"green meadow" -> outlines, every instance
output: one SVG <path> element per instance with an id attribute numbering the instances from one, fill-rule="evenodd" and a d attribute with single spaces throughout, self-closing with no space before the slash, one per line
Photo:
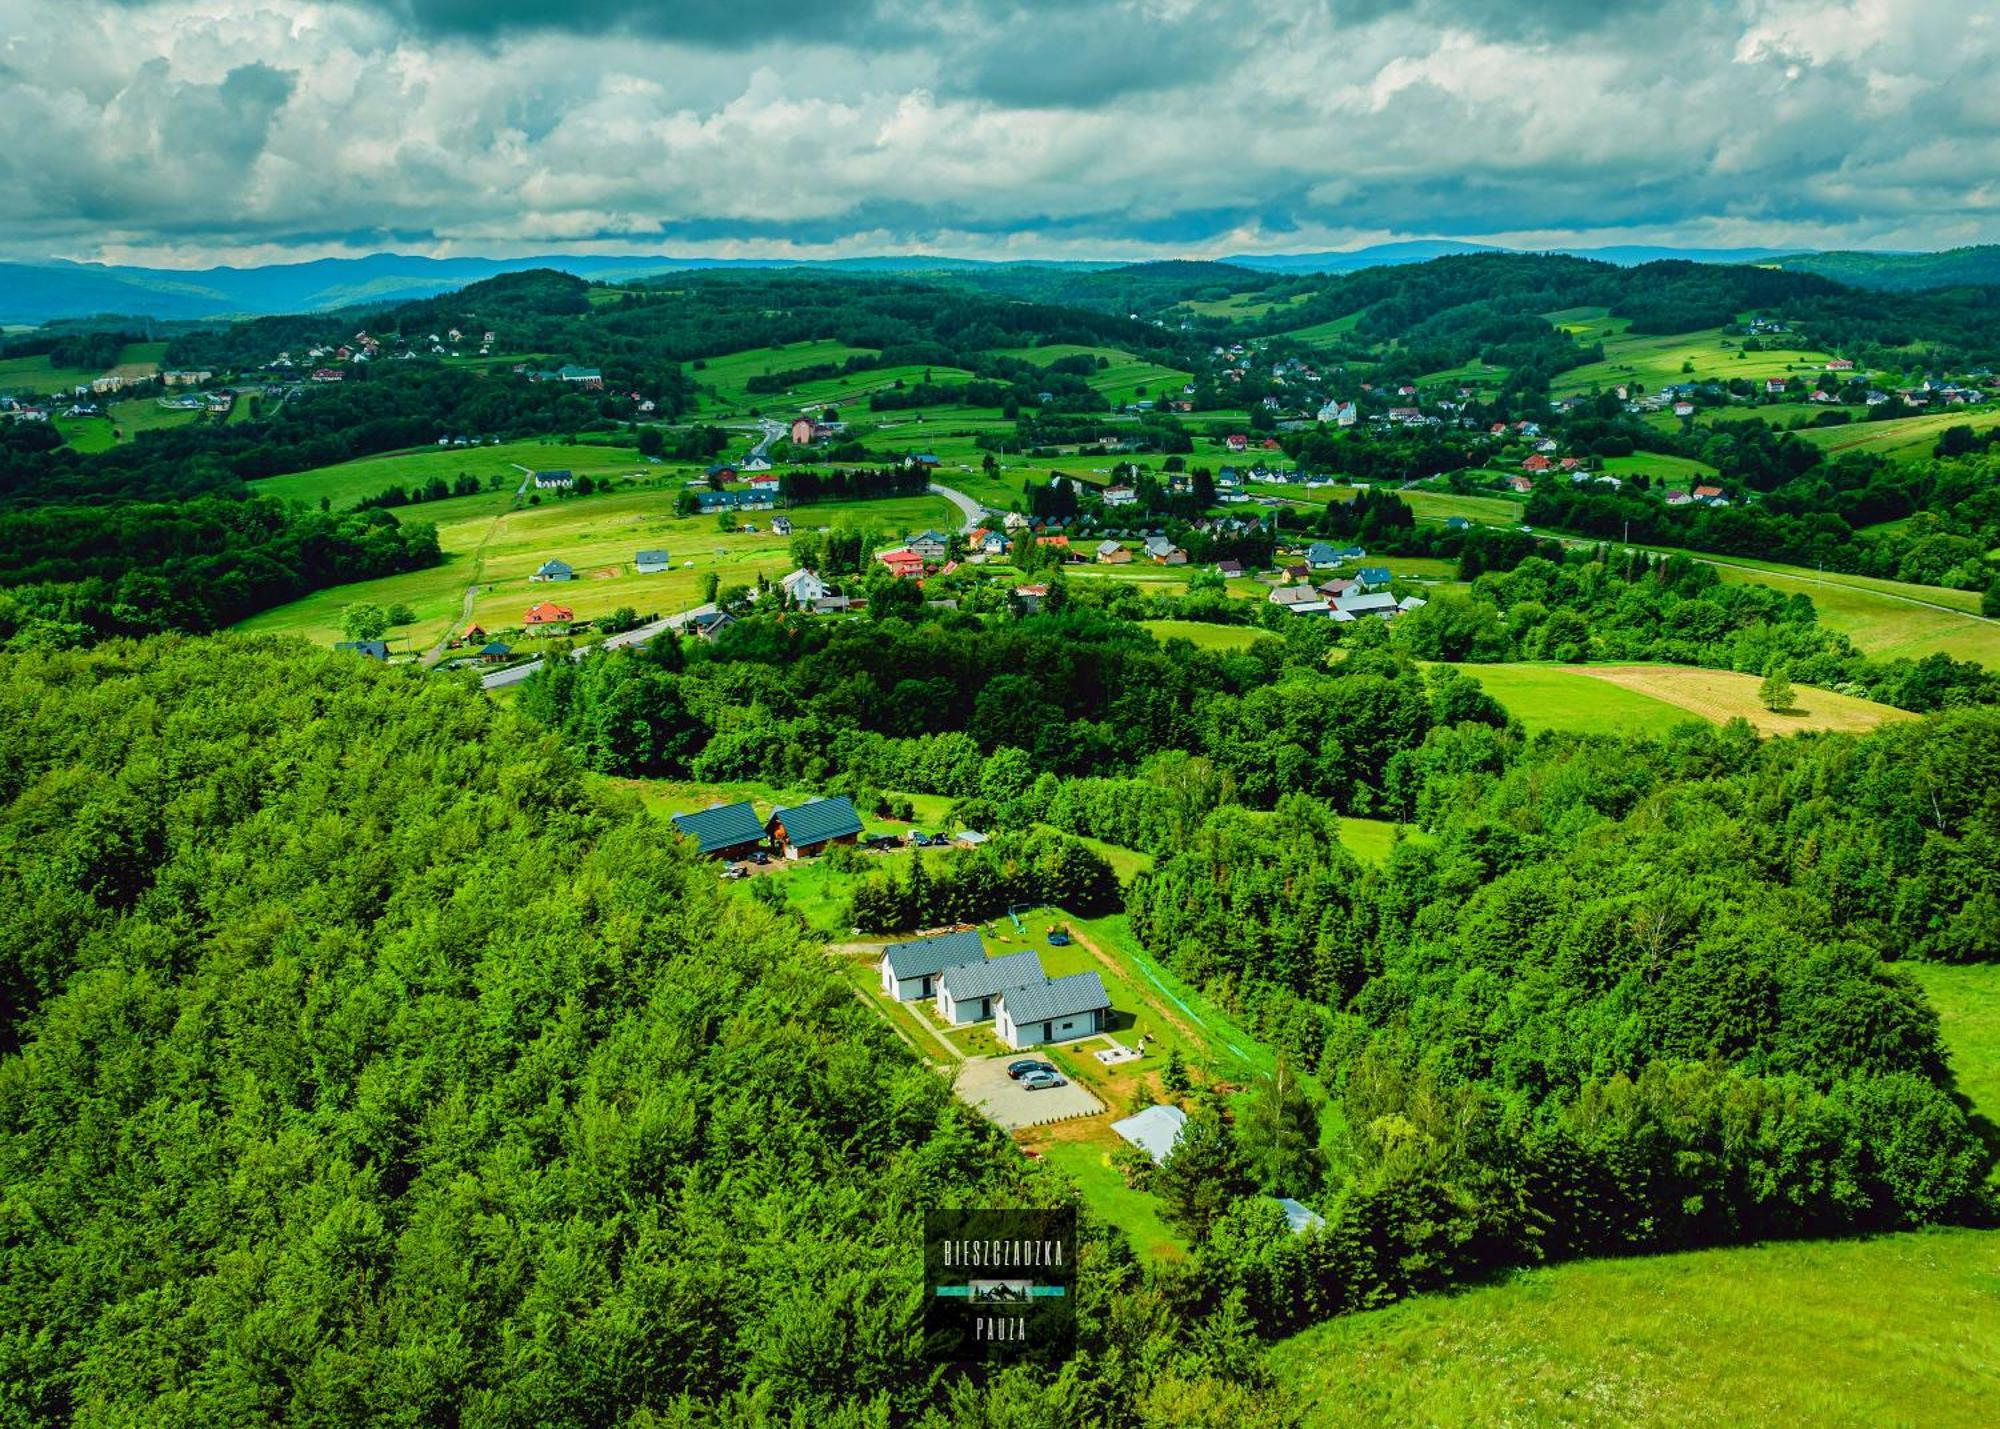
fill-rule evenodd
<path id="1" fill-rule="evenodd" d="M 1715 467 L 1691 458 L 1651 452 L 1643 452 L 1625 456 L 1603 458 L 1597 463 L 1605 473 L 1622 478 L 1643 474 L 1655 485 L 1688 485 L 1698 481 L 1716 478 L 1719 474 Z"/>
<path id="2" fill-rule="evenodd" d="M 1421 521 L 1440 522 L 1459 516 L 1480 525 L 1509 526 L 1520 524 L 1525 503 L 1504 497 L 1468 495 L 1447 491 L 1412 489 L 1397 493 Z"/>
<path id="3" fill-rule="evenodd" d="M 994 349 L 995 355 L 1010 357 L 1045 366 L 1063 358 L 1081 355 L 1104 360 L 1108 365 L 1086 378 L 1087 385 L 1102 394 L 1116 407 L 1138 400 L 1162 400 L 1176 396 L 1192 376 L 1188 372 L 1143 360 L 1116 348 L 1057 344 L 1030 348 Z"/>
<path id="4" fill-rule="evenodd" d="M 2000 425 L 2000 408 L 1990 407 L 1972 410 L 1957 408 L 1924 415 L 1873 422 L 1856 422 L 1845 425 L 1802 429 L 1799 437 L 1820 447 L 1830 458 L 1852 453 L 1866 453 L 1894 460 L 1913 461 L 1929 460 L 1940 434 L 1952 426 L 1967 426 L 1979 433 Z"/>
<path id="5" fill-rule="evenodd" d="M 828 363 L 840 363 L 855 355 L 875 355 L 875 350 L 852 347 L 831 339 L 749 349 L 688 364 L 688 374 L 701 390 L 700 410 L 704 416 L 758 409 L 775 412 L 793 410 L 796 404 L 783 394 L 751 394 L 746 385 L 750 378 Z"/>
<path id="6" fill-rule="evenodd" d="M 1361 314 L 1357 312 L 1340 318 L 1287 330 L 1279 335 L 1306 345 L 1323 344 L 1336 341 L 1352 333 L 1358 323 Z"/>
<path id="7" fill-rule="evenodd" d="M 1569 666 L 1516 663 L 1512 664 L 1467 664 L 1456 667 L 1476 681 L 1532 734 L 1545 730 L 1567 733 L 1593 733 L 1631 735 L 1656 735 L 1700 717 L 1665 701 L 1606 681 L 1581 676 Z"/>
<path id="8" fill-rule="evenodd" d="M 738 530 L 724 532 L 715 516 L 676 516 L 674 506 L 681 482 L 650 483 L 583 497 L 542 497 L 537 504 L 515 503 L 512 488 L 402 509 L 402 519 L 434 522 L 447 561 L 435 568 L 326 589 L 248 619 L 241 629 L 288 631 L 322 643 L 337 640 L 342 608 L 359 601 L 411 604 L 418 620 L 392 632 L 392 650 L 425 650 L 464 619 L 466 591 L 476 585 L 469 618 L 490 633 L 518 631 L 527 607 L 545 599 L 571 608 L 579 621 L 599 618 L 625 606 L 643 615 L 674 613 L 700 603 L 704 577 L 713 571 L 724 587 L 781 576 L 791 568 L 790 538 L 770 531 L 770 513 L 744 513 Z M 892 537 L 955 521 L 955 509 L 941 496 L 923 496 L 797 508 L 788 513 L 799 531 L 835 526 L 861 526 Z M 398 462 L 465 460 L 467 449 L 328 468 L 285 494 L 304 501 L 335 489 L 358 495 L 384 474 L 406 483 L 411 469 Z M 589 471 L 593 449 L 581 446 L 538 449 L 515 443 L 514 453 Z M 670 571 L 640 576 L 631 567 L 637 550 L 666 548 L 675 562 Z M 575 581 L 532 583 L 530 575 L 551 557 L 573 566 Z M 596 459 L 616 469 L 630 458 L 613 449 L 596 449 Z M 366 481 L 357 480 L 351 467 L 373 466 Z"/>
<path id="9" fill-rule="evenodd" d="M 1952 1229 L 1837 1242 L 1778 1244 L 1574 1264 L 1524 1271 L 1455 1295 L 1432 1295 L 1320 1325 L 1275 1346 L 1269 1366 L 1292 1392 L 1304 1426 L 1504 1423 L 1590 1426 L 1756 1424 L 1979 1426 L 1993 1424 L 2000 1397 L 2000 1231 Z M 1958 1088 L 1989 1121 L 2000 1121 L 2000 965 L 1902 964 L 1934 1003 Z"/>
<path id="10" fill-rule="evenodd" d="M 1987 1426 L 2000 1402 L 2000 1235 L 1953 1229 L 1850 1242 L 1782 1244 L 1565 1265 L 1525 1272 L 1457 1295 L 1428 1296 L 1320 1325 L 1274 1347 L 1269 1366 L 1294 1395 L 1305 1426 L 1406 1424 L 1649 1425 Z"/>
<path id="11" fill-rule="evenodd" d="M 1257 627 L 1220 625 L 1206 622 L 1168 619 L 1144 621 L 1139 623 L 1163 643 L 1171 639 L 1185 639 L 1202 650 L 1234 651 L 1248 648 L 1261 640 L 1275 638 L 1272 633 Z"/>
<path id="12" fill-rule="evenodd" d="M 261 480 L 253 484 L 256 493 L 316 506 L 324 497 L 336 510 L 381 493 L 390 486 L 419 487 L 435 476 L 449 483 L 468 474 L 489 485 L 497 477 L 500 491 L 510 494 L 519 488 L 527 471 L 561 469 L 595 478 L 633 476 L 649 480 L 672 471 L 686 478 L 700 474 L 699 466 L 651 466 L 632 449 L 531 440 L 482 446 L 417 448 Z M 413 520 L 431 508 L 420 506 L 412 509 Z"/>
<path id="13" fill-rule="evenodd" d="M 1626 332 L 1629 322 L 1594 309 L 1575 309 L 1546 316 L 1582 344 L 1603 343 L 1604 359 L 1557 374 L 1550 387 L 1555 396 L 1598 390 L 1636 381 L 1650 391 L 1681 382 L 1738 378 L 1757 382 L 1769 377 L 1816 376 L 1832 354 L 1814 350 L 1784 348 L 1745 352 L 1742 338 L 1727 335 L 1719 328 L 1669 335 L 1637 335 Z"/>

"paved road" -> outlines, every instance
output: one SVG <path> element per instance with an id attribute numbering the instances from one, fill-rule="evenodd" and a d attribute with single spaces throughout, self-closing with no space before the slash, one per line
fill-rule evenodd
<path id="1" fill-rule="evenodd" d="M 704 604 L 684 612 L 607 637 L 603 641 L 571 651 L 571 659 L 579 660 L 601 644 L 602 648 L 615 649 L 643 644 L 664 630 L 679 630 L 689 619 L 713 610 L 712 605 Z M 525 664 L 481 676 L 482 689 L 495 689 L 518 683 L 526 679 L 542 666 L 544 660 L 538 657 Z"/>
<path id="2" fill-rule="evenodd" d="M 987 517 L 984 507 L 967 495 L 952 488 L 934 482 L 929 485 L 929 490 L 950 500 L 961 512 L 964 518 L 961 533 L 968 534 L 978 526 L 985 524 Z"/>

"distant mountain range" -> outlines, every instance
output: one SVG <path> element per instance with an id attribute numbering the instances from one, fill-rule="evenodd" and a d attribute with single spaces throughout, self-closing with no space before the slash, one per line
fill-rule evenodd
<path id="1" fill-rule="evenodd" d="M 325 259 L 299 263 L 187 270 L 72 263 L 0 263 L 0 323 L 35 324 L 109 314 L 164 321 L 186 321 L 313 311 L 424 298 L 494 276 L 534 268 L 553 268 L 592 280 L 632 279 L 676 271 L 787 267 L 883 274 L 1002 272 L 1011 269 L 1107 270 L 1130 265 L 1113 262 L 998 263 L 945 257 L 887 256 L 814 261 L 546 254 L 514 259 L 440 258 L 383 253 L 350 259 Z M 1716 263 L 1761 263 L 1818 274 L 1856 286 L 1901 290 L 1968 284 L 2000 284 L 2000 245 L 1933 253 L 1801 252 L 1757 248 L 1701 249 L 1641 246 L 1554 249 L 1623 266 L 1671 258 Z M 1233 255 L 1216 261 L 1245 269 L 1275 274 L 1335 274 L 1456 254 L 1517 251 L 1449 240 L 1413 240 L 1335 252 Z"/>

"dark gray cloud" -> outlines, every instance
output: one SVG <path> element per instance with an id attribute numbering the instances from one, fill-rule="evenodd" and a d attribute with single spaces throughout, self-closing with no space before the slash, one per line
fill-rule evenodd
<path id="1" fill-rule="evenodd" d="M 509 0 L 329 0 L 296 14 L 257 0 L 74 0 L 60 29 L 37 21 L 38 0 L 0 0 L 0 30 L 13 36 L 0 69 L 0 251 L 78 256 L 328 247 L 377 233 L 464 252 L 591 244 L 768 251 L 1160 252 L 1342 245 L 1399 235 L 1774 244 L 1940 244 L 2000 238 L 2000 196 L 1985 180 L 2000 163 L 2000 29 L 1908 0 L 1742 0 L 1727 6 L 1612 0 L 1493 5 L 1466 0 L 1269 0 L 1247 7 L 1160 0 L 856 0 L 532 7 Z"/>

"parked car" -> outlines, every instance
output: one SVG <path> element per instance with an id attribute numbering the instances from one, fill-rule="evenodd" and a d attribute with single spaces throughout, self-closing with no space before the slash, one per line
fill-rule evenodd
<path id="1" fill-rule="evenodd" d="M 1039 1073 L 1053 1074 L 1057 1071 L 1052 1065 L 1042 1060 L 1030 1058 L 1017 1061 L 1009 1064 L 1006 1070 L 1010 1078 L 1018 1080 L 1030 1075 Z"/>
<path id="2" fill-rule="evenodd" d="M 748 869 L 741 865 L 730 865 L 723 870 L 720 876 L 723 880 L 736 880 L 748 876 Z"/>
<path id="3" fill-rule="evenodd" d="M 759 866 L 767 865 L 770 860 L 770 856 L 762 850 L 752 852 L 749 856 L 749 861 Z"/>
<path id="4" fill-rule="evenodd" d="M 1065 1079 L 1051 1072 L 1036 1072 L 1022 1079 L 1021 1085 L 1024 1090 L 1031 1091 L 1056 1088 L 1067 1084 Z"/>

